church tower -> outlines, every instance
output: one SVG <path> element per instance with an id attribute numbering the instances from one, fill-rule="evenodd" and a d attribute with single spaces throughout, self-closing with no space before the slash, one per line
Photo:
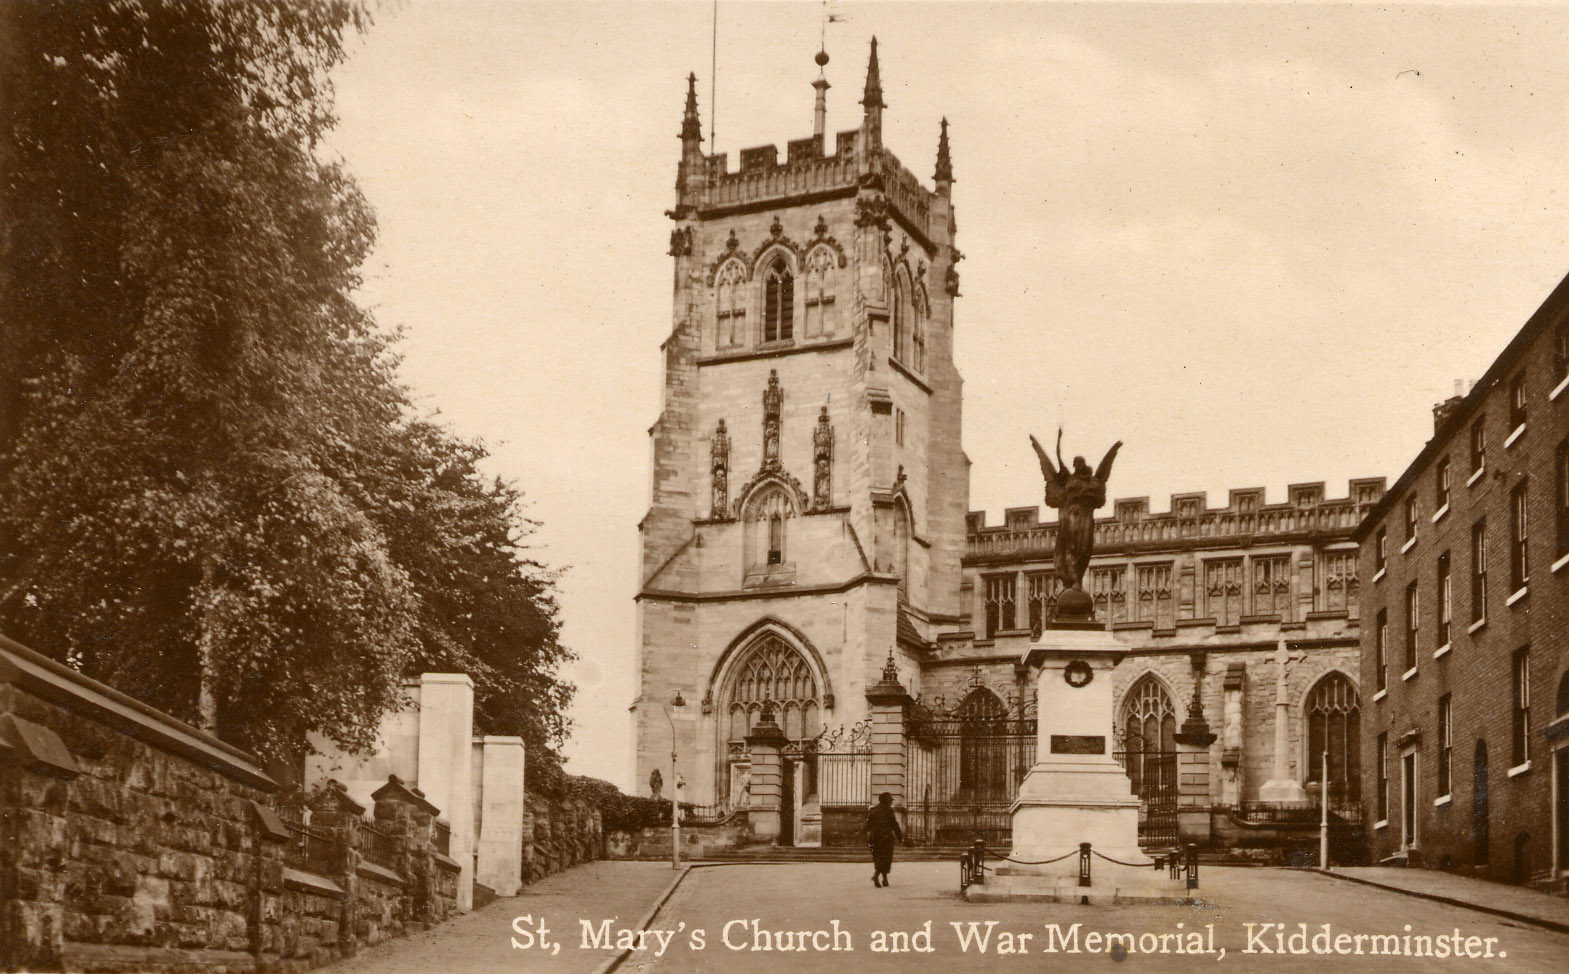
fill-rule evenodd
<path id="1" fill-rule="evenodd" d="M 652 502 L 642 522 L 638 625 L 640 694 L 633 704 L 639 792 L 655 770 L 668 778 L 673 735 L 687 802 L 742 805 L 749 771 L 747 738 L 766 708 L 794 743 L 862 721 L 868 714 L 866 695 L 892 657 L 904 686 L 914 691 L 937 628 L 960 623 L 960 572 L 968 497 L 968 461 L 960 448 L 961 380 L 952 361 L 953 303 L 958 291 L 947 121 L 941 123 L 934 184 L 929 189 L 882 145 L 883 94 L 874 38 L 863 90 L 861 126 L 829 137 L 824 132 L 826 77 L 815 81 L 814 134 L 785 144 L 742 149 L 734 172 L 724 154 L 704 154 L 694 75 L 688 78 L 669 252 L 673 265 L 673 327 L 663 346 L 663 406 L 650 431 L 653 448 Z M 802 780 L 791 791 L 798 806 L 813 784 Z M 678 689 L 686 705 L 668 707 Z"/>

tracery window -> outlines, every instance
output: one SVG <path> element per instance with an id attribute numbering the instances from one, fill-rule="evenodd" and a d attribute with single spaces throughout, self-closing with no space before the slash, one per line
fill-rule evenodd
<path id="1" fill-rule="evenodd" d="M 1204 580 L 1207 612 L 1220 626 L 1239 625 L 1243 607 L 1243 590 L 1242 561 L 1238 559 L 1207 560 L 1204 564 Z"/>
<path id="2" fill-rule="evenodd" d="M 1287 555 L 1258 556 L 1252 560 L 1253 578 L 1254 613 L 1261 615 L 1279 615 L 1282 621 L 1292 621 L 1291 572 L 1291 556 Z"/>
<path id="3" fill-rule="evenodd" d="M 1128 750 L 1139 750 L 1169 752 L 1175 751 L 1175 713 L 1171 700 L 1164 687 L 1152 674 L 1147 674 L 1138 680 L 1124 699 L 1122 726 L 1124 730 L 1123 749 Z"/>
<path id="4" fill-rule="evenodd" d="M 1015 602 L 1016 596 L 1015 575 L 990 576 L 986 578 L 986 599 L 985 608 L 986 638 L 992 638 L 998 631 L 1015 629 Z"/>
<path id="5" fill-rule="evenodd" d="M 835 299 L 834 290 L 835 256 L 827 247 L 818 247 L 808 258 L 805 273 L 804 338 L 817 338 L 833 334 L 831 315 Z"/>
<path id="6" fill-rule="evenodd" d="M 1128 622 L 1128 613 L 1125 568 L 1119 567 L 1091 568 L 1089 574 L 1090 583 L 1089 592 L 1094 602 L 1096 617 L 1105 619 L 1109 623 Z"/>
<path id="7" fill-rule="evenodd" d="M 1141 798 L 1147 798 L 1164 790 L 1171 783 L 1176 771 L 1171 757 L 1176 752 L 1175 735 L 1176 727 L 1174 707 L 1162 684 L 1152 674 L 1146 674 L 1135 683 L 1124 699 L 1120 726 L 1122 730 L 1121 758 L 1132 783 L 1134 793 Z"/>
<path id="8" fill-rule="evenodd" d="M 811 668 L 801 652 L 777 636 L 766 635 L 748 648 L 735 667 L 726 708 L 730 740 L 744 740 L 758 721 L 765 701 L 771 701 L 775 709 L 775 719 L 787 737 L 795 741 L 815 736 L 820 730 L 821 692 Z"/>
<path id="9" fill-rule="evenodd" d="M 1026 574 L 1028 615 L 1029 625 L 1033 638 L 1039 638 L 1046 622 L 1052 619 L 1055 613 L 1056 601 L 1062 589 L 1061 582 L 1054 572 L 1034 572 Z"/>
<path id="10" fill-rule="evenodd" d="M 1150 621 L 1156 629 L 1171 629 L 1175 627 L 1175 608 L 1172 585 L 1172 566 L 1168 563 L 1155 565 L 1138 565 L 1135 569 L 1135 587 L 1137 598 L 1135 605 L 1135 617 L 1137 621 Z"/>
<path id="11" fill-rule="evenodd" d="M 749 503 L 743 516 L 745 527 L 745 559 L 748 570 L 758 570 L 786 565 L 789 525 L 796 513 L 784 490 L 774 487 L 758 495 Z"/>
<path id="12" fill-rule="evenodd" d="M 764 287 L 763 343 L 789 341 L 793 338 L 794 279 L 787 262 L 782 254 L 773 259 L 765 276 Z"/>
<path id="13" fill-rule="evenodd" d="M 1319 564 L 1318 605 L 1322 611 L 1345 611 L 1352 616 L 1356 616 L 1358 582 L 1357 573 L 1357 551 L 1328 551 L 1320 555 Z"/>
<path id="14" fill-rule="evenodd" d="M 1309 694 L 1305 707 L 1308 732 L 1307 755 L 1308 778 L 1310 782 L 1328 782 L 1328 791 L 1332 804 L 1354 803 L 1360 799 L 1360 756 L 1359 743 L 1360 713 L 1359 694 L 1349 678 L 1338 672 L 1331 672 L 1322 678 Z M 1324 763 L 1326 748 L 1329 760 L 1327 778 Z"/>
<path id="15" fill-rule="evenodd" d="M 739 261 L 731 260 L 721 271 L 716 282 L 717 325 L 715 343 L 717 348 L 734 348 L 743 344 L 745 333 L 745 303 L 744 298 L 745 272 Z"/>

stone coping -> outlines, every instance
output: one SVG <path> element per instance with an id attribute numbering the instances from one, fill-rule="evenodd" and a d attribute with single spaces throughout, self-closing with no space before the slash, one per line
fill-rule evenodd
<path id="1" fill-rule="evenodd" d="M 286 885 L 296 889 L 336 898 L 342 898 L 347 894 L 334 880 L 316 874 L 287 866 L 283 870 L 283 878 Z"/>
<path id="2" fill-rule="evenodd" d="M 399 874 L 378 864 L 363 859 L 356 867 L 356 873 L 363 878 L 369 878 L 402 888 L 407 886 L 406 880 Z"/>
<path id="3" fill-rule="evenodd" d="M 61 959 L 64 969 L 70 971 L 101 970 L 225 970 L 235 974 L 257 970 L 256 958 L 247 952 L 199 948 L 161 947 L 119 944 L 96 944 L 67 941 L 62 944 Z"/>
<path id="4" fill-rule="evenodd" d="M 186 757 L 214 772 L 270 793 L 281 791 L 279 784 L 265 772 L 256 756 L 111 687 L 90 678 L 0 634 L 0 682 L 8 683 L 78 714 L 123 731 L 155 747 Z"/>
<path id="5" fill-rule="evenodd" d="M 462 867 L 457 861 L 447 854 L 439 853 L 435 853 L 432 860 L 439 866 L 453 872 L 461 872 Z"/>

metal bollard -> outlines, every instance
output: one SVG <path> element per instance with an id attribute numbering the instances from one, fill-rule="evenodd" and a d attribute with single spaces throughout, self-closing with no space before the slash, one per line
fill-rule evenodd
<path id="1" fill-rule="evenodd" d="M 1079 859 L 1079 879 L 1078 886 L 1083 887 L 1091 887 L 1091 844 L 1087 842 L 1081 842 L 1079 848 L 1080 852 Z"/>
<path id="2" fill-rule="evenodd" d="M 1187 865 L 1188 869 L 1187 880 L 1187 888 L 1191 890 L 1199 889 L 1197 849 L 1196 844 L 1190 842 L 1187 846 Z"/>
<path id="3" fill-rule="evenodd" d="M 978 837 L 974 841 L 971 849 L 972 883 L 985 885 L 985 848 L 983 839 Z"/>
<path id="4" fill-rule="evenodd" d="M 962 852 L 959 859 L 960 873 L 960 879 L 959 888 L 962 893 L 970 883 L 970 861 L 968 852 Z"/>

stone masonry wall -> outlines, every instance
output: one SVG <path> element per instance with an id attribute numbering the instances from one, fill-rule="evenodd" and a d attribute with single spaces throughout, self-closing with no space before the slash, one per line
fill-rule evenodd
<path id="1" fill-rule="evenodd" d="M 530 795 L 526 799 L 523 829 L 523 881 L 528 884 L 560 871 L 601 857 L 604 841 L 601 813 L 592 803 L 582 799 L 570 798 L 564 799 Z"/>
<path id="2" fill-rule="evenodd" d="M 455 913 L 456 865 L 437 851 L 431 834 L 435 808 L 401 785 L 378 792 L 376 814 L 401 857 L 390 869 L 370 864 L 361 853 L 363 810 L 336 791 L 316 797 L 310 830 L 323 840 L 307 868 L 287 818 L 299 819 L 255 757 L 0 637 L 0 969 L 99 971 L 300 971 L 352 954 L 360 946 Z"/>

